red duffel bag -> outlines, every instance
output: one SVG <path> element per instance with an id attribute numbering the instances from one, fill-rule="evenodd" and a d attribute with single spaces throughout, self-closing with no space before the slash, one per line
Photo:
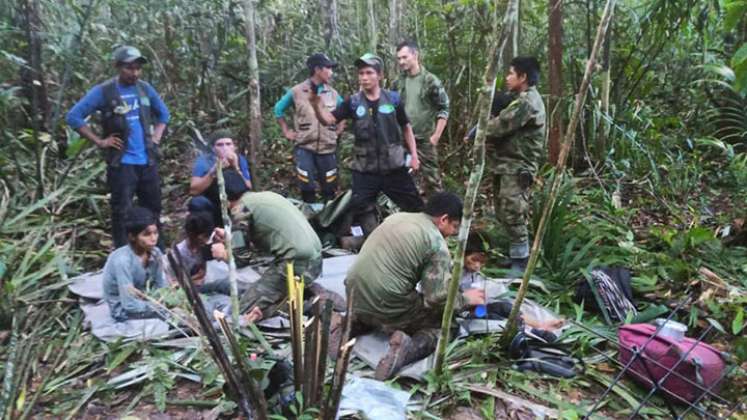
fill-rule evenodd
<path id="1" fill-rule="evenodd" d="M 725 367 L 725 363 L 719 351 L 708 344 L 686 337 L 678 340 L 665 336 L 657 335 L 649 341 L 656 331 L 657 327 L 649 324 L 631 324 L 620 327 L 618 331 L 619 348 L 619 360 L 623 366 L 627 365 L 637 348 L 639 354 L 630 366 L 627 373 L 631 378 L 649 390 L 654 387 L 654 383 L 664 379 L 660 386 L 665 397 L 677 403 L 694 402 L 708 390 L 715 394 L 720 387 Z"/>

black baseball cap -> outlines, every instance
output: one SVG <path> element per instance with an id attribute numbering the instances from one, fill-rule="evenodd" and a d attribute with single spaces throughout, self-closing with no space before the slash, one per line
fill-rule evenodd
<path id="1" fill-rule="evenodd" d="M 377 72 L 381 72 L 383 69 L 383 60 L 379 57 L 371 53 L 367 53 L 355 60 L 354 65 L 358 68 L 369 66 L 374 68 Z"/>
<path id="2" fill-rule="evenodd" d="M 148 62 L 146 58 L 142 56 L 141 52 L 136 48 L 132 46 L 123 45 L 119 47 L 114 50 L 113 54 L 113 58 L 116 63 L 124 63 L 128 64 L 136 61 L 142 64 L 146 64 Z"/>
<path id="3" fill-rule="evenodd" d="M 335 68 L 338 64 L 330 59 L 328 56 L 322 53 L 314 53 L 307 58 L 306 63 L 307 67 L 312 70 L 317 67 L 331 68 Z"/>

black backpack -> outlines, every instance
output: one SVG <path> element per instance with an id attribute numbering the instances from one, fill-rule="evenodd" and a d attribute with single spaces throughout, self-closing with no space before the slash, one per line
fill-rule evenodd
<path id="1" fill-rule="evenodd" d="M 630 271 L 621 267 L 603 267 L 591 271 L 589 277 L 580 279 L 576 285 L 575 301 L 579 303 L 584 302 L 591 310 L 602 314 L 607 324 L 611 325 L 623 322 L 630 314 L 634 317 L 639 314 L 633 303 Z"/>

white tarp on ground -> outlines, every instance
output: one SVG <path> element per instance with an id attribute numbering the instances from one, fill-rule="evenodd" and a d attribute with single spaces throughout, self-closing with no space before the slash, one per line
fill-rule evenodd
<path id="1" fill-rule="evenodd" d="M 119 338 L 149 340 L 175 333 L 166 322 L 159 320 L 133 320 L 122 323 L 114 321 L 109 314 L 109 308 L 103 300 L 102 271 L 89 273 L 73 278 L 69 288 L 74 293 L 89 300 L 95 300 L 95 303 L 80 303 L 82 308 L 95 336 L 105 341 L 112 341 Z M 313 282 L 346 298 L 344 281 L 347 271 L 356 259 L 356 254 L 323 259 L 322 275 Z M 352 353 L 374 369 L 379 361 L 389 349 L 388 336 L 380 332 L 359 336 Z M 459 321 L 460 328 L 459 337 L 503 331 L 505 324 L 504 320 L 492 320 L 473 319 Z M 517 279 L 490 279 L 484 284 L 489 303 L 505 297 L 509 285 Z M 432 367 L 434 357 L 432 355 L 406 367 L 400 372 L 400 376 L 422 380 L 425 373 Z M 530 300 L 526 300 L 522 306 L 522 314 L 529 315 L 538 320 L 545 321 L 559 319 L 552 312 Z M 259 279 L 261 268 L 249 266 L 238 270 L 239 287 L 245 286 Z M 223 263 L 212 261 L 208 263 L 206 282 L 227 277 L 227 266 Z M 288 327 L 287 319 L 280 317 L 273 317 L 258 324 L 271 329 L 280 329 Z"/>
<path id="2" fill-rule="evenodd" d="M 122 338 L 129 340 L 147 340 L 160 338 L 175 333 L 166 322 L 158 319 L 132 320 L 125 322 L 117 322 L 111 317 L 108 305 L 103 300 L 103 271 L 82 274 L 71 279 L 71 283 L 68 287 L 71 292 L 83 298 L 80 305 L 85 315 L 85 324 L 90 326 L 92 333 L 101 340 L 112 341 Z M 315 282 L 345 297 L 344 280 L 348 268 L 354 260 L 355 255 L 324 258 L 322 275 Z M 240 290 L 259 279 L 263 267 L 248 266 L 237 270 L 237 276 Z M 218 261 L 208 261 L 205 282 L 209 283 L 228 277 L 228 268 L 226 264 Z M 218 307 L 225 303 L 225 297 L 218 295 L 206 297 L 205 306 Z M 288 321 L 276 317 L 266 320 L 269 328 L 288 328 Z"/>

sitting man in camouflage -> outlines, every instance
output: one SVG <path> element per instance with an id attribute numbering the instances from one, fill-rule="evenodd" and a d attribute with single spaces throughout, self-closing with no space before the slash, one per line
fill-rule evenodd
<path id="1" fill-rule="evenodd" d="M 493 184 L 494 203 L 496 215 L 506 230 L 510 239 L 509 257 L 511 269 L 516 272 L 523 272 L 527 264 L 529 253 L 528 230 L 529 192 L 541 161 L 544 157 L 545 141 L 545 108 L 541 97 L 536 88 L 539 75 L 539 64 L 535 57 L 516 57 L 511 62 L 510 68 L 505 80 L 507 89 L 517 96 L 512 102 L 495 117 L 489 120 L 487 127 L 487 145 L 494 177 Z"/>
<path id="2" fill-rule="evenodd" d="M 389 217 L 372 232 L 346 277 L 346 286 L 353 295 L 353 311 L 354 321 L 352 335 L 360 335 L 378 327 L 391 334 L 389 351 L 379 363 L 376 369 L 376 378 L 382 380 L 390 378 L 404 366 L 429 355 L 436 348 L 450 277 L 450 255 L 445 238 L 458 232 L 462 215 L 462 202 L 458 196 L 444 192 L 433 195 L 422 213 L 397 213 Z M 455 312 L 464 307 L 484 303 L 484 291 L 480 289 L 468 289 L 456 297 Z"/>

